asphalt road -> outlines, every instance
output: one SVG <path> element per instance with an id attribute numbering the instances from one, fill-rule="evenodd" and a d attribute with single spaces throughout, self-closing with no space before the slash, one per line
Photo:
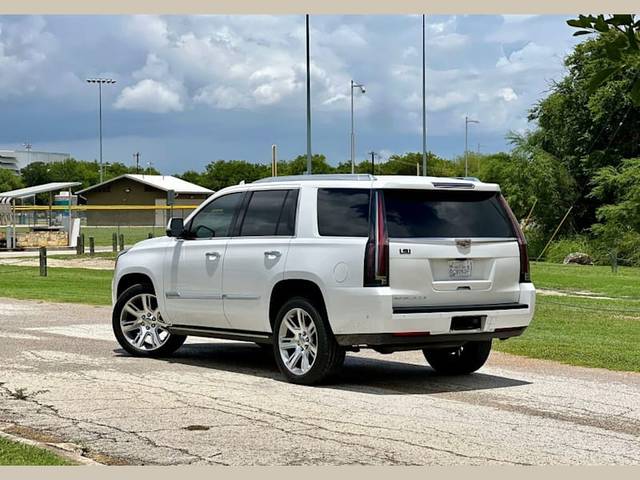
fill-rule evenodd
<path id="1" fill-rule="evenodd" d="M 342 374 L 334 385 L 319 387 L 296 386 L 283 382 L 272 359 L 255 345 L 193 338 L 167 361 L 127 357 L 111 336 L 109 308 L 0 299 L 0 430 L 57 442 L 70 442 L 82 446 L 86 455 L 104 462 L 143 464 L 179 464 L 202 463 L 239 465 L 342 464 L 467 464 L 640 464 L 640 375 L 581 368 L 493 353 L 487 366 L 479 373 L 462 378 L 436 376 L 418 351 L 387 356 L 370 353 L 349 354 Z"/>

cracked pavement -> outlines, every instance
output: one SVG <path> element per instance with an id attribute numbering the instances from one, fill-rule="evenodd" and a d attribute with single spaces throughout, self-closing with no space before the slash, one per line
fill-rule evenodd
<path id="1" fill-rule="evenodd" d="M 337 464 L 466 465 L 503 464 L 640 464 L 640 374 L 582 368 L 494 353 L 480 373 L 465 377 L 438 376 L 429 368 L 420 352 L 404 352 L 385 356 L 369 351 L 348 354 L 344 369 L 334 384 L 318 387 L 294 386 L 283 381 L 271 356 L 250 343 L 191 338 L 171 359 L 130 358 L 117 344 L 110 330 L 110 308 L 0 298 L 0 430 L 37 433 L 44 437 L 79 445 L 87 456 L 111 463 L 152 464 L 294 465 Z"/>

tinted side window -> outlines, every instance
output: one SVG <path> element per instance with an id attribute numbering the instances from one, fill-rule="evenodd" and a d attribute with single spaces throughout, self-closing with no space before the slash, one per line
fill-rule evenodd
<path id="1" fill-rule="evenodd" d="M 291 235 L 287 230 L 287 228 L 283 223 L 282 230 L 288 233 L 277 233 L 280 231 L 279 224 L 284 213 L 284 208 L 287 204 L 286 200 L 289 196 L 290 191 L 284 190 L 268 190 L 266 191 L 257 191 L 253 192 L 246 211 L 240 231 L 240 236 L 273 236 L 277 234 L 284 235 Z"/>
<path id="2" fill-rule="evenodd" d="M 233 193 L 214 200 L 204 207 L 192 220 L 189 229 L 191 236 L 197 238 L 224 237 L 229 236 L 231 223 L 244 193 Z"/>
<path id="3" fill-rule="evenodd" d="M 497 192 L 406 190 L 389 189 L 384 191 L 389 236 L 397 238 L 455 238 L 486 237 L 509 238 L 515 236 L 509 218 L 499 202 Z"/>
<path id="4" fill-rule="evenodd" d="M 318 189 L 318 228 L 321 236 L 342 236 L 367 237 L 369 233 L 369 205 L 370 189 L 356 189 L 329 188 L 325 189 Z"/>
<path id="5" fill-rule="evenodd" d="M 298 194 L 298 190 L 290 190 L 287 194 L 277 227 L 277 235 L 292 236 L 295 234 L 295 226 Z"/>

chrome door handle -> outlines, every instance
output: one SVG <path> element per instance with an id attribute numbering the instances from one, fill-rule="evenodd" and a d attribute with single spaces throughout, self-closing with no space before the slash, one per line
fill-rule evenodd
<path id="1" fill-rule="evenodd" d="M 219 252 L 215 252 L 206 252 L 205 255 L 207 259 L 209 259 L 216 260 L 220 258 L 220 256 Z"/>
<path id="2" fill-rule="evenodd" d="M 273 257 L 277 258 L 281 256 L 281 252 L 279 251 L 275 251 L 265 251 L 264 254 L 267 257 Z"/>

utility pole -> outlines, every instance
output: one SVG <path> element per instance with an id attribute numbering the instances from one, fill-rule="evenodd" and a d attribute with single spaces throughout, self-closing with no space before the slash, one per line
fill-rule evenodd
<path id="1" fill-rule="evenodd" d="M 480 123 L 479 121 L 470 119 L 469 118 L 468 116 L 465 116 L 465 150 L 464 154 L 465 166 L 465 177 L 468 176 L 468 125 L 471 123 L 476 123 L 476 124 Z"/>
<path id="2" fill-rule="evenodd" d="M 371 156 L 371 164 L 372 162 L 371 173 L 373 175 L 375 175 L 375 156 L 378 155 L 378 154 L 373 151 L 369 152 L 369 153 Z"/>
<path id="3" fill-rule="evenodd" d="M 363 84 L 360 84 L 351 80 L 350 85 L 351 112 L 351 173 L 354 174 L 355 172 L 355 140 L 354 117 L 354 88 L 359 88 L 363 95 L 366 91 Z"/>
<path id="4" fill-rule="evenodd" d="M 422 100 L 423 140 L 422 144 L 423 156 L 423 175 L 427 176 L 427 163 L 426 140 L 426 40 L 425 27 L 426 21 L 426 17 L 423 13 L 422 20 Z"/>
<path id="5" fill-rule="evenodd" d="M 136 174 L 139 174 L 139 166 L 140 154 L 141 153 L 137 152 L 133 154 L 133 157 L 135 162 L 136 170 Z"/>
<path id="6" fill-rule="evenodd" d="M 277 145 L 273 144 L 272 147 L 272 176 L 277 177 Z"/>
<path id="7" fill-rule="evenodd" d="M 310 88 L 310 67 L 309 32 L 309 16 L 307 13 L 306 18 L 306 73 L 307 113 L 307 174 L 312 174 L 312 161 L 311 138 L 311 111 Z"/>
<path id="8" fill-rule="evenodd" d="M 102 84 L 114 84 L 117 82 L 115 80 L 108 78 L 91 78 L 86 80 L 87 83 L 97 84 L 99 88 L 99 162 L 100 160 L 99 169 L 100 183 L 104 182 L 103 181 L 103 158 L 102 135 Z"/>

